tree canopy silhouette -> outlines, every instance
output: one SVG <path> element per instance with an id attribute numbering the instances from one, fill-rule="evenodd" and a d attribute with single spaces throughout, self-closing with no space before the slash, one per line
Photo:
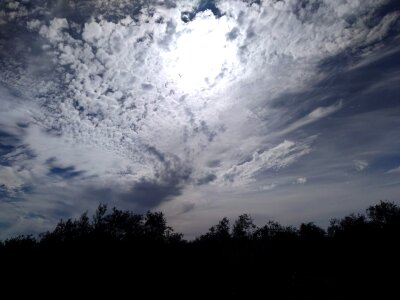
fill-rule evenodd
<path id="1" fill-rule="evenodd" d="M 22 235 L 0 241 L 0 263 L 3 270 L 15 270 L 34 281 L 36 270 L 41 270 L 48 281 L 61 288 L 68 282 L 86 282 L 87 278 L 95 279 L 105 287 L 133 287 L 136 294 L 167 296 L 187 295 L 233 297 L 251 297 L 270 295 L 277 299 L 353 299 L 370 296 L 375 291 L 380 299 L 385 299 L 384 293 L 397 293 L 398 273 L 392 273 L 400 267 L 397 257 L 400 249 L 400 206 L 391 202 L 382 201 L 378 204 L 368 207 L 365 214 L 351 214 L 339 219 L 332 219 L 326 231 L 312 222 L 302 223 L 299 227 L 285 226 L 273 221 L 267 221 L 265 225 L 256 226 L 249 214 L 242 214 L 231 224 L 228 218 L 223 218 L 206 233 L 191 241 L 184 240 L 182 234 L 174 232 L 161 212 L 150 212 L 139 214 L 115 208 L 109 210 L 106 205 L 99 205 L 93 216 L 89 217 L 87 212 L 75 219 L 60 220 L 54 229 L 38 236 Z M 171 288 L 179 281 L 179 289 Z"/>

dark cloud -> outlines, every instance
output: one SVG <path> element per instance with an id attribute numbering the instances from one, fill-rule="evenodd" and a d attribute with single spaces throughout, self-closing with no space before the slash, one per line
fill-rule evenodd
<path id="1" fill-rule="evenodd" d="M 219 167 L 221 163 L 221 160 L 211 160 L 207 162 L 207 166 L 211 168 Z"/>
<path id="2" fill-rule="evenodd" d="M 208 174 L 208 175 L 204 177 L 199 179 L 197 182 L 198 185 L 202 185 L 207 184 L 213 181 L 217 178 L 216 175 L 212 174 Z"/>
<path id="3" fill-rule="evenodd" d="M 50 176 L 55 176 L 60 177 L 66 180 L 81 176 L 81 175 L 85 173 L 81 171 L 76 171 L 75 167 L 72 166 L 66 167 L 65 168 L 61 167 L 53 166 L 55 167 L 51 167 L 48 174 Z"/>
<path id="4" fill-rule="evenodd" d="M 164 182 L 144 178 L 133 184 L 133 187 L 127 191 L 119 191 L 118 188 L 104 188 L 90 187 L 86 188 L 84 192 L 80 193 L 80 197 L 85 200 L 94 204 L 99 203 L 103 203 L 115 206 L 129 207 L 131 209 L 138 212 L 143 212 L 149 210 L 156 209 L 161 204 L 171 200 L 175 197 L 181 195 L 184 186 L 179 178 L 171 179 L 170 183 L 169 181 Z"/>
<path id="5" fill-rule="evenodd" d="M 239 29 L 237 28 L 233 28 L 227 35 L 227 39 L 230 40 L 235 40 L 238 36 L 240 33 Z"/>
<path id="6" fill-rule="evenodd" d="M 125 194 L 120 195 L 119 198 L 127 202 L 132 202 L 136 206 L 141 209 L 152 209 L 158 206 L 162 203 L 170 200 L 174 197 L 181 195 L 182 190 L 183 186 L 178 184 L 178 179 L 175 178 L 176 182 L 169 182 L 161 183 L 153 181 L 149 181 L 144 179 L 136 183 L 130 192 Z"/>
<path id="7" fill-rule="evenodd" d="M 193 210 L 194 208 L 195 210 L 196 205 L 193 203 L 185 203 L 182 208 L 181 214 L 182 212 L 182 214 L 187 213 Z"/>
<path id="8" fill-rule="evenodd" d="M 142 89 L 145 90 L 152 90 L 154 88 L 152 84 L 144 83 L 146 84 L 142 84 Z"/>
<path id="9" fill-rule="evenodd" d="M 3 231 L 11 227 L 12 226 L 12 222 L 0 222 L 0 230 L 4 230 Z"/>
<path id="10" fill-rule="evenodd" d="M 134 205 L 142 209 L 152 209 L 158 206 L 164 202 L 172 200 L 175 197 L 181 195 L 184 187 L 184 182 L 188 180 L 190 174 L 181 174 L 179 170 L 174 172 L 169 172 L 162 175 L 161 180 L 153 180 L 143 179 L 136 183 L 134 185 L 130 192 L 122 194 L 118 196 L 122 201 L 130 202 Z"/>
<path id="11" fill-rule="evenodd" d="M 182 162 L 179 158 L 163 153 L 154 147 L 152 146 L 147 146 L 146 151 L 157 159 L 160 164 L 153 179 L 142 178 L 138 182 L 134 183 L 132 188 L 127 192 L 120 193 L 109 190 L 107 193 L 113 198 L 124 202 L 128 205 L 132 205 L 138 209 L 144 210 L 154 208 L 158 206 L 162 203 L 168 201 L 181 194 L 186 182 L 190 179 L 191 169 Z"/>

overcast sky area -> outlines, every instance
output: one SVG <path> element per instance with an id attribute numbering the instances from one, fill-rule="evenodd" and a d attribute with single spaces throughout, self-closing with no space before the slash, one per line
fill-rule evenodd
<path id="1" fill-rule="evenodd" d="M 400 2 L 396 0 L 201 0 L 85 0 L 2 0 L 0 4 L 0 239 L 22 233 L 37 233 L 50 229 L 62 218 L 76 217 L 86 210 L 93 212 L 99 203 L 140 212 L 151 210 L 164 212 L 170 225 L 190 238 L 204 232 L 224 216 L 233 219 L 243 213 L 250 213 L 258 225 L 273 219 L 289 226 L 310 220 L 321 226 L 327 226 L 330 218 L 361 211 L 380 200 L 400 202 Z"/>

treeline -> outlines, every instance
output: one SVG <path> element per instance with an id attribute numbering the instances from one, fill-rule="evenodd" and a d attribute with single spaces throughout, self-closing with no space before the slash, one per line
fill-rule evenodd
<path id="1" fill-rule="evenodd" d="M 85 213 L 78 219 L 61 220 L 54 229 L 38 236 L 24 235 L 8 239 L 0 243 L 0 264 L 11 273 L 17 272 L 22 279 L 33 282 L 39 278 L 49 281 L 63 289 L 66 284 L 71 288 L 90 286 L 88 278 L 94 279 L 97 285 L 105 287 L 120 286 L 114 292 L 132 288 L 137 295 L 144 294 L 151 296 L 173 296 L 184 295 L 234 297 L 259 297 L 277 299 L 356 299 L 376 294 L 376 298 L 385 299 L 385 294 L 398 293 L 400 258 L 400 206 L 390 202 L 382 202 L 368 208 L 365 214 L 352 214 L 340 219 L 333 219 L 326 231 L 313 223 L 303 223 L 299 227 L 283 226 L 276 222 L 270 221 L 258 228 L 247 213 L 240 216 L 231 224 L 227 218 L 223 218 L 206 233 L 191 241 L 186 241 L 181 234 L 169 227 L 162 212 L 150 212 L 139 214 L 114 208 L 109 211 L 105 205 L 100 205 L 92 218 Z"/>

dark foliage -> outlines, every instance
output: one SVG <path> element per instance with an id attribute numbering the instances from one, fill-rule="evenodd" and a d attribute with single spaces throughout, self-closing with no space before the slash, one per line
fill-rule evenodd
<path id="1" fill-rule="evenodd" d="M 257 297 L 276 299 L 396 299 L 398 292 L 397 288 L 399 281 L 400 207 L 391 202 L 381 202 L 368 208 L 365 215 L 352 214 L 341 219 L 334 219 L 326 232 L 313 223 L 303 223 L 297 228 L 283 226 L 271 220 L 261 227 L 256 227 L 250 215 L 242 214 L 231 226 L 228 219 L 224 218 L 206 233 L 193 241 L 185 241 L 181 234 L 174 232 L 161 212 L 150 212 L 138 214 L 113 208 L 110 212 L 105 205 L 100 205 L 92 218 L 85 213 L 78 219 L 61 220 L 54 229 L 39 236 L 19 236 L 0 242 L 0 263 L 3 274 L 7 281 L 26 286 L 21 289 L 13 289 L 15 299 L 25 291 L 33 293 L 39 289 L 43 295 L 53 287 L 64 296 L 70 293 L 73 298 L 77 297 L 76 292 L 90 291 L 91 297 L 108 295 L 117 298 L 126 293 L 132 298 L 157 296 L 194 298 L 199 297 L 250 298 Z"/>

